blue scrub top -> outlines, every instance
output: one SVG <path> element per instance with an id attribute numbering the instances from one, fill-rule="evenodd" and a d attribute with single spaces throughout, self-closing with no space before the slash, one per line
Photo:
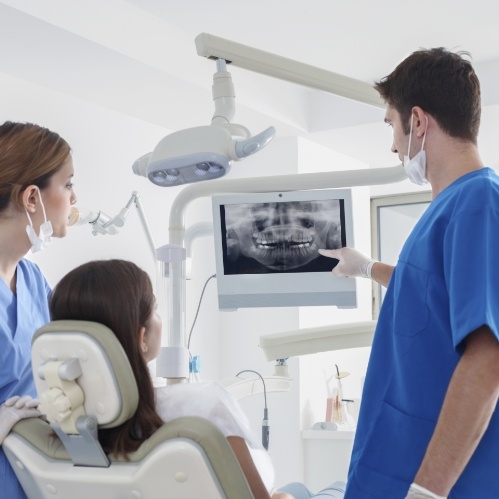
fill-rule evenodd
<path id="1" fill-rule="evenodd" d="M 448 385 L 462 352 L 462 343 L 469 333 L 486 324 L 499 339 L 499 179 L 491 169 L 484 168 L 460 178 L 439 194 L 432 202 L 405 243 L 390 281 L 378 321 L 366 378 L 347 484 L 346 499 L 403 499 L 419 468 L 435 427 Z M 449 495 L 449 499 L 499 499 L 499 474 L 497 470 L 499 451 L 499 413 L 496 409 L 482 439 L 466 468 Z"/>
<path id="2" fill-rule="evenodd" d="M 23 258 L 18 264 L 16 277 L 17 281 L 16 294 L 15 296 L 4 281 L 0 279 L 0 404 L 13 395 L 27 395 L 36 396 L 36 392 L 31 369 L 31 339 L 35 331 L 49 321 L 48 298 L 50 288 L 37 265 Z M 22 499 L 26 497 L 20 486 L 14 473 L 7 460 L 3 451 L 0 446 L 0 499 Z"/>

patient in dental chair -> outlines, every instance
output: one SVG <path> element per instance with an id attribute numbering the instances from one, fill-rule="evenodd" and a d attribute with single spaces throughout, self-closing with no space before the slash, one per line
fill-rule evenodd
<path id="1" fill-rule="evenodd" d="M 99 439 L 105 451 L 118 456 L 133 452 L 163 424 L 182 416 L 198 416 L 209 420 L 219 428 L 228 440 L 245 475 L 255 498 L 285 499 L 318 497 L 343 498 L 344 484 L 338 483 L 318 495 L 313 495 L 302 484 L 291 484 L 280 491 L 274 491 L 274 470 L 270 456 L 249 429 L 246 418 L 235 399 L 219 385 L 211 382 L 174 384 L 154 389 L 146 364 L 158 356 L 161 346 L 161 319 L 156 311 L 156 305 L 151 283 L 147 274 L 131 262 L 120 260 L 90 261 L 78 267 L 63 277 L 54 290 L 50 302 L 51 320 L 62 320 L 66 319 L 92 321 L 104 324 L 114 332 L 127 354 L 138 385 L 140 399 L 137 411 L 132 418 L 117 428 L 100 430 Z"/>

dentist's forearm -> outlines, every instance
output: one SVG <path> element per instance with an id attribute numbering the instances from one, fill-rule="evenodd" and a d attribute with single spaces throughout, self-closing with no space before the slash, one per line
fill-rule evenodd
<path id="1" fill-rule="evenodd" d="M 385 264 L 381 262 L 375 262 L 371 269 L 371 278 L 383 286 L 388 287 L 389 282 L 391 278 L 394 268 L 393 266 Z"/>
<path id="2" fill-rule="evenodd" d="M 452 377 L 434 433 L 414 482 L 446 498 L 476 449 L 489 423 L 492 414 L 496 406 L 499 394 L 499 343 L 485 326 L 472 333 L 467 341 L 466 349 Z"/>

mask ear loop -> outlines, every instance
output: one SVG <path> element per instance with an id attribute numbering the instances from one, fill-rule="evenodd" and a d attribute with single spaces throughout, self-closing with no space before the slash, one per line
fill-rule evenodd
<path id="1" fill-rule="evenodd" d="M 412 113 L 411 115 L 410 132 L 408 148 L 408 155 L 407 155 L 409 158 L 410 151 L 410 147 L 412 138 L 413 122 L 414 115 Z M 426 123 L 425 130 L 422 142 L 421 151 L 423 151 L 425 142 L 427 129 L 428 123 L 428 119 L 426 115 L 423 117 L 425 117 Z"/>
<path id="2" fill-rule="evenodd" d="M 411 113 L 410 131 L 409 136 L 408 151 L 407 156 L 409 159 L 410 161 L 410 147 L 412 138 L 413 122 L 414 115 Z"/>
<path id="3" fill-rule="evenodd" d="M 46 244 L 50 242 L 50 237 L 53 232 L 52 227 L 50 221 L 47 221 L 46 213 L 44 205 L 42 199 L 41 192 L 38 186 L 35 187 L 39 195 L 41 205 L 44 219 L 44 223 L 40 227 L 39 234 L 37 235 L 33 225 L 33 223 L 28 211 L 26 207 L 25 210 L 30 225 L 26 228 L 29 240 L 32 244 L 32 251 L 35 252 L 39 251 L 45 248 Z"/>
<path id="4" fill-rule="evenodd" d="M 47 221 L 46 213 L 43 201 L 42 202 L 41 192 L 38 186 L 35 186 L 38 192 L 39 196 L 40 202 L 42 209 L 44 219 L 44 223 L 48 222 Z"/>
<path id="5" fill-rule="evenodd" d="M 426 123 L 424 135 L 423 137 L 421 151 L 423 151 L 426 137 L 427 130 L 428 124 L 428 119 L 426 115 L 425 116 Z M 411 124 L 412 126 L 412 123 Z"/>
<path id="6" fill-rule="evenodd" d="M 25 207 L 25 211 L 30 225 L 33 229 L 34 231 L 34 229 L 31 217 L 30 217 L 29 213 Z"/>

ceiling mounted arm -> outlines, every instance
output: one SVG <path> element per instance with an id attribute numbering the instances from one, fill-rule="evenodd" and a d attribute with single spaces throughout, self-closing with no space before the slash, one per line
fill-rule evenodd
<path id="1" fill-rule="evenodd" d="M 226 61 L 222 59 L 217 59 L 216 62 L 217 71 L 213 76 L 212 92 L 215 109 L 212 119 L 212 124 L 219 125 L 226 125 L 232 122 L 235 112 L 235 91 L 231 76 L 226 67 Z M 249 132 L 244 135 L 249 137 Z"/>
<path id="2" fill-rule="evenodd" d="M 235 66 L 312 88 L 324 91 L 347 98 L 378 107 L 385 108 L 386 106 L 376 90 L 368 83 L 277 55 L 205 33 L 201 33 L 196 37 L 195 42 L 198 55 L 212 59 L 223 59 Z"/>
<path id="3" fill-rule="evenodd" d="M 226 61 L 222 59 L 216 59 L 217 71 L 213 77 L 212 95 L 215 107 L 215 111 L 212 120 L 212 124 L 226 129 L 234 140 L 229 143 L 226 150 L 230 160 L 238 161 L 256 152 L 270 142 L 273 138 L 275 134 L 275 127 L 270 127 L 252 138 L 250 131 L 245 127 L 239 124 L 232 123 L 232 119 L 235 113 L 235 92 L 230 73 L 226 69 Z"/>

